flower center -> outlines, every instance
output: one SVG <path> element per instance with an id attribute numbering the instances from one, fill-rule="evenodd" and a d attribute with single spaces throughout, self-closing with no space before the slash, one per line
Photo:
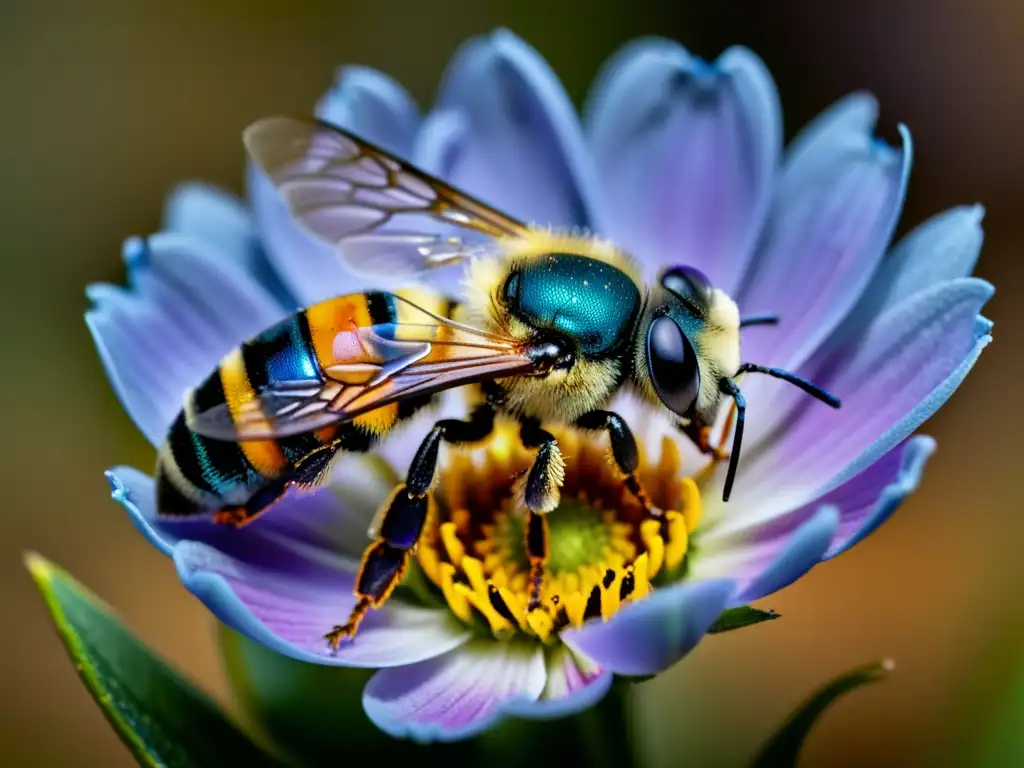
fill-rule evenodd
<path id="1" fill-rule="evenodd" d="M 529 611 L 530 573 L 525 540 L 525 516 L 519 489 L 535 453 L 522 448 L 514 425 L 502 422 L 488 441 L 474 452 L 454 454 L 442 471 L 417 556 L 420 567 L 458 617 L 500 637 L 522 632 L 549 641 L 562 629 L 595 618 L 609 619 L 625 604 L 645 598 L 662 580 L 679 576 L 685 566 L 690 534 L 700 520 L 700 495 L 694 480 L 682 477 L 680 455 L 674 442 L 666 438 L 656 463 L 643 456 L 638 475 L 653 503 L 664 513 L 649 516 L 630 493 L 609 457 L 606 439 L 568 430 L 554 431 L 566 460 L 560 506 L 547 514 L 548 554 L 539 607 Z"/>

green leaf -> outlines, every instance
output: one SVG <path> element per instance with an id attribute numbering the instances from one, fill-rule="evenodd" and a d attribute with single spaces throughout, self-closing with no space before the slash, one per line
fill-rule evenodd
<path id="1" fill-rule="evenodd" d="M 725 610 L 716 620 L 707 633 L 719 633 L 734 630 L 755 624 L 780 618 L 780 614 L 770 610 L 760 610 L 745 605 Z"/>
<path id="2" fill-rule="evenodd" d="M 877 681 L 885 677 L 894 667 L 893 661 L 886 660 L 853 670 L 836 678 L 821 688 L 791 714 L 787 720 L 763 748 L 752 764 L 754 768 L 789 768 L 796 765 L 800 750 L 808 734 L 820 716 L 832 703 L 845 694 L 865 684 Z"/>
<path id="3" fill-rule="evenodd" d="M 42 593 L 65 646 L 83 682 L 140 765 L 186 767 L 236 764 L 255 766 L 281 765 L 256 747 L 206 695 L 160 660 L 127 630 L 109 608 L 62 569 L 37 554 L 27 554 L 24 561 Z"/>

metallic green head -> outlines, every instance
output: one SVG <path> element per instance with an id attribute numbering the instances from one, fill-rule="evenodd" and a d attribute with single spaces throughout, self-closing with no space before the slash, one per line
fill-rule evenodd
<path id="1" fill-rule="evenodd" d="M 578 255 L 555 253 L 539 259 L 512 273 L 504 285 L 502 297 L 508 312 L 533 328 L 553 330 L 570 338 L 578 345 L 579 354 L 590 359 L 602 358 L 615 354 L 628 344 L 641 307 L 641 293 L 634 281 L 620 270 L 604 262 Z"/>

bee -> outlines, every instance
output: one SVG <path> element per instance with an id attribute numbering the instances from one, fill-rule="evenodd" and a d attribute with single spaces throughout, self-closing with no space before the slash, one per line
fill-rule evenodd
<path id="1" fill-rule="evenodd" d="M 788 372 L 740 362 L 740 328 L 775 321 L 774 316 L 741 319 L 736 303 L 696 269 L 680 265 L 666 270 L 647 286 L 636 263 L 614 244 L 594 236 L 534 228 L 494 209 L 346 131 L 322 122 L 275 117 L 254 122 L 243 134 L 248 154 L 280 193 L 293 217 L 311 234 L 335 247 L 340 260 L 354 273 L 415 279 L 433 270 L 459 264 L 465 279 L 460 301 L 423 288 L 344 295 L 304 308 L 231 351 L 209 377 L 189 393 L 159 455 L 157 473 L 158 510 L 171 517 L 211 514 L 216 522 L 244 526 L 268 509 L 291 487 L 308 488 L 320 483 L 338 453 L 364 451 L 447 389 L 472 386 L 474 404 L 465 419 L 440 419 L 422 440 L 406 475 L 376 516 L 355 586 L 357 602 L 347 621 L 324 636 L 333 648 L 354 635 L 365 613 L 386 601 L 402 577 L 424 526 L 441 445 L 467 445 L 486 439 L 499 415 L 519 421 L 521 443 L 537 452 L 521 486 L 531 583 L 528 611 L 538 609 L 548 555 L 546 514 L 557 508 L 564 464 L 556 439 L 544 426 L 561 425 L 608 433 L 612 457 L 628 490 L 649 515 L 659 517 L 637 477 L 639 452 L 628 423 L 606 408 L 616 393 L 627 388 L 668 413 L 703 452 L 725 459 L 709 442 L 710 429 L 726 399 L 735 405 L 735 427 L 724 492 L 727 501 L 738 466 L 746 406 L 735 377 L 760 372 L 791 382 L 832 407 L 840 407 L 834 396 Z"/>

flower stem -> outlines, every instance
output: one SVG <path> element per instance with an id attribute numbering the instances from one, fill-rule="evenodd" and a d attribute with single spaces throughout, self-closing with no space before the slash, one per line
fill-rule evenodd
<path id="1" fill-rule="evenodd" d="M 586 765 L 595 768 L 630 768 L 636 764 L 636 757 L 630 734 L 629 683 L 616 681 L 604 699 L 592 708 L 567 718 L 545 721 L 527 720 L 510 718 L 496 728 L 482 735 L 477 743 L 488 768 L 534 764 L 543 765 Z"/>
<path id="2" fill-rule="evenodd" d="M 597 768 L 627 768 L 636 764 L 635 750 L 631 740 L 629 703 L 630 688 L 627 682 L 616 680 L 605 698 L 594 707 L 575 716 L 576 726 L 587 757 L 585 764 Z"/>

